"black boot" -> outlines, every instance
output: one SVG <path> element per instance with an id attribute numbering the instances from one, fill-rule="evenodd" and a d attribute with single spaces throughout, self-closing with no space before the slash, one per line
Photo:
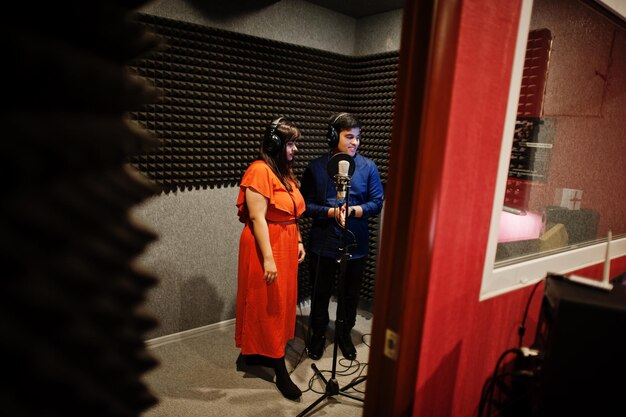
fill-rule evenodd
<path id="1" fill-rule="evenodd" d="M 257 354 L 253 354 L 251 355 L 244 355 L 244 359 L 247 366 L 261 366 L 273 368 L 274 367 L 273 358 L 269 358 L 269 357 Z"/>
<path id="2" fill-rule="evenodd" d="M 314 360 L 319 360 L 322 356 L 324 351 L 326 339 L 324 333 L 320 332 L 314 332 L 309 341 L 307 348 L 307 353 L 309 357 Z"/>
<path id="3" fill-rule="evenodd" d="M 286 368 L 284 357 L 280 358 L 274 359 L 274 368 L 276 376 L 276 385 L 279 390 L 284 397 L 291 400 L 295 400 L 301 397 L 302 393 L 300 389 L 293 383 Z"/>
<path id="4" fill-rule="evenodd" d="M 352 341 L 351 336 L 351 332 L 340 331 L 336 336 L 338 345 L 344 357 L 349 360 L 355 360 L 357 355 L 356 349 Z"/>

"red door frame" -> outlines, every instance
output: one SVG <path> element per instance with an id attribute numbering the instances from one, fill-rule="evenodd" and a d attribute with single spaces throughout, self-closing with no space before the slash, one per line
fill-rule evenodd
<path id="1" fill-rule="evenodd" d="M 397 88 L 384 216 L 378 261 L 373 329 L 364 416 L 368 417 L 389 416 L 411 416 L 414 398 L 432 256 L 433 234 L 441 191 L 443 166 L 458 38 L 462 0 L 415 0 L 405 2 L 403 17 Z M 387 329 L 399 334 L 396 360 L 384 355 Z"/>

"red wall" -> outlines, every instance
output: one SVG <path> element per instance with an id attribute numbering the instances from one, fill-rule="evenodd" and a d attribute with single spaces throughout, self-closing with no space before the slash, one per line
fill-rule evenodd
<path id="1" fill-rule="evenodd" d="M 455 78 L 443 176 L 443 188 L 436 214 L 437 221 L 434 231 L 432 267 L 415 394 L 414 416 L 475 416 L 483 383 L 493 370 L 500 353 L 518 344 L 517 329 L 532 287 L 508 293 L 479 303 L 479 296 L 505 112 L 521 0 L 463 0 Z M 539 289 L 534 295 L 524 343 L 529 346 L 533 339 L 541 298 Z M 625 266 L 621 258 L 621 269 Z"/>

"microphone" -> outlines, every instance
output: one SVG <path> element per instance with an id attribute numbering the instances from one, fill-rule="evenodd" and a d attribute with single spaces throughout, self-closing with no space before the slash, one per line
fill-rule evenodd
<path id="1" fill-rule="evenodd" d="M 350 181 L 350 178 L 348 174 L 350 163 L 348 160 L 342 160 L 338 162 L 338 172 L 336 177 L 337 189 L 337 200 L 341 203 L 345 201 L 346 193 L 347 189 L 347 185 Z"/>
<path id="2" fill-rule="evenodd" d="M 337 153 L 331 157 L 327 165 L 327 171 L 329 176 L 335 181 L 337 190 L 337 201 L 341 204 L 345 201 L 348 188 L 350 183 L 351 177 L 355 169 L 355 163 L 353 158 L 347 153 Z"/>

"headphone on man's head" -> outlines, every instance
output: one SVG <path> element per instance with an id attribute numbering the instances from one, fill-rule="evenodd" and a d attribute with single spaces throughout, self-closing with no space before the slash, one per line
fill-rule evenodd
<path id="1" fill-rule="evenodd" d="M 265 135 L 263 142 L 263 148 L 267 154 L 273 157 L 277 156 L 282 148 L 282 142 L 276 133 L 276 130 L 280 121 L 284 119 L 284 117 L 279 117 L 273 121 L 268 128 Z"/>
<path id="2" fill-rule="evenodd" d="M 338 132 L 334 125 L 340 118 L 348 114 L 349 113 L 343 112 L 337 115 L 329 124 L 327 133 L 326 137 L 327 137 L 329 147 L 332 149 L 338 145 L 340 132 Z"/>

